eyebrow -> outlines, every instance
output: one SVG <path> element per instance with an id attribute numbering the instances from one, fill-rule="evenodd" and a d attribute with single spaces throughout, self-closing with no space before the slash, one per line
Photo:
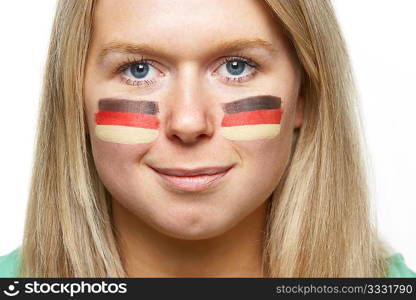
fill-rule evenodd
<path id="1" fill-rule="evenodd" d="M 155 55 L 159 53 L 158 49 L 148 44 L 144 43 L 131 43 L 120 41 L 113 41 L 104 45 L 100 52 L 98 56 L 98 62 L 101 63 L 107 55 L 111 53 L 134 54 L 151 54 Z M 214 49 L 215 52 L 234 52 L 241 51 L 245 49 L 254 48 L 262 48 L 267 51 L 271 53 L 278 53 L 277 49 L 269 42 L 259 38 L 255 38 L 251 39 L 240 39 L 229 41 L 223 41 L 218 44 Z"/>

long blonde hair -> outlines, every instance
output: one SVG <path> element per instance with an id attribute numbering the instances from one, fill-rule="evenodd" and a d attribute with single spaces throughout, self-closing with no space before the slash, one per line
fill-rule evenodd
<path id="1" fill-rule="evenodd" d="M 347 53 L 329 0 L 264 0 L 265 6 L 283 27 L 296 52 L 303 71 L 302 92 L 304 99 L 304 120 L 294 145 L 291 160 L 269 203 L 264 254 L 264 268 L 268 277 L 385 277 L 387 269 L 386 253 L 374 225 L 370 208 L 357 107 Z M 25 277 L 127 277 L 118 250 L 117 235 L 112 222 L 111 197 L 98 177 L 92 158 L 90 141 L 86 135 L 83 96 L 84 69 L 93 28 L 93 18 L 96 0 L 59 0 L 52 30 L 45 74 L 30 195 L 21 253 L 20 276 Z"/>

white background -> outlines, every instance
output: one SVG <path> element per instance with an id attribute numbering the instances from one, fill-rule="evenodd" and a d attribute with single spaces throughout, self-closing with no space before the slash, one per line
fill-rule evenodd
<path id="1" fill-rule="evenodd" d="M 407 264 L 416 271 L 416 133 L 416 99 L 414 88 L 416 81 L 416 19 L 413 15 L 416 11 L 416 0 L 333 0 L 336 11 L 349 48 L 356 80 L 361 96 L 366 139 L 371 159 L 372 185 L 377 213 L 379 230 L 395 251 L 403 254 Z M 19 0 L 21 1 L 0 1 L 0 53 L 2 106 L 0 122 L 1 134 L 0 161 L 0 187 L 3 193 L 0 200 L 0 255 L 4 255 L 21 244 L 33 155 L 34 141 L 42 74 L 44 66 L 55 5 L 54 0 L 42 1 Z"/>

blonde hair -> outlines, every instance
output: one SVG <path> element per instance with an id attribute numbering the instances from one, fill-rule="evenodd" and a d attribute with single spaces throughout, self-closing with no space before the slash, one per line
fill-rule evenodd
<path id="1" fill-rule="evenodd" d="M 303 70 L 302 87 L 301 91 L 304 98 L 304 120 L 293 148 L 291 160 L 269 203 L 264 255 L 266 277 L 385 277 L 387 270 L 386 254 L 372 221 L 367 185 L 357 106 L 347 53 L 330 2 L 322 0 L 264 0 L 265 6 L 282 25 L 295 50 Z M 93 28 L 93 17 L 96 0 L 73 1 L 59 0 L 52 30 L 45 75 L 31 188 L 21 254 L 20 275 L 24 277 L 127 277 L 118 250 L 117 235 L 112 222 L 111 197 L 99 179 L 92 158 L 90 141 L 86 135 L 83 96 L 84 69 Z"/>

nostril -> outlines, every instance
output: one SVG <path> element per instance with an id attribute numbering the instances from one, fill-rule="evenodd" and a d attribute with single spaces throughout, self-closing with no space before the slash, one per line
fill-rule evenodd
<path id="1" fill-rule="evenodd" d="M 202 122 L 189 123 L 183 122 L 171 123 L 170 126 L 166 126 L 165 131 L 168 138 L 175 141 L 187 144 L 192 144 L 200 141 L 209 139 L 213 134 L 214 131 L 212 126 L 206 122 Z"/>
<path id="2" fill-rule="evenodd" d="M 177 142 L 184 144 L 194 144 L 201 141 L 209 139 L 210 136 L 209 135 L 205 133 L 197 134 L 176 133 L 172 135 L 172 138 Z"/>

